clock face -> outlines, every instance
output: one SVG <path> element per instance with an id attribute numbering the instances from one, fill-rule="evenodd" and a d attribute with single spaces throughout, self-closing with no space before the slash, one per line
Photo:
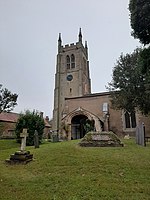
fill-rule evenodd
<path id="1" fill-rule="evenodd" d="M 67 76 L 67 81 L 71 81 L 73 78 L 74 77 L 70 74 L 68 75 Z"/>

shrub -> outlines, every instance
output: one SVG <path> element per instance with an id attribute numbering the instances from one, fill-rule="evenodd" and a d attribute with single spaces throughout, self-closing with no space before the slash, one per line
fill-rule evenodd
<path id="1" fill-rule="evenodd" d="M 38 131 L 39 139 L 40 144 L 42 139 L 44 127 L 45 125 L 44 126 L 44 121 L 42 117 L 41 117 L 37 111 L 34 111 L 32 112 L 28 110 L 23 114 L 21 113 L 19 118 L 16 124 L 16 134 L 17 142 L 20 142 L 20 134 L 23 130 L 25 127 L 28 131 L 28 135 L 29 134 L 27 138 L 26 144 L 29 146 L 33 145 L 34 143 L 34 135 L 36 129 Z"/>

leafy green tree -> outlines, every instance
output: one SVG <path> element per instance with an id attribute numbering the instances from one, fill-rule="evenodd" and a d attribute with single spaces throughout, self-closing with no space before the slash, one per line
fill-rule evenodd
<path id="1" fill-rule="evenodd" d="M 145 45 L 150 43 L 150 1 L 148 0 L 130 0 L 129 5 L 130 14 L 131 26 L 133 30 L 132 35 L 136 38 L 137 38 Z M 144 114 L 148 114 L 150 111 L 150 47 L 143 49 L 140 53 L 138 63 L 138 69 L 140 73 L 139 76 L 141 76 L 142 80 L 138 89 L 139 91 L 140 89 L 140 96 L 136 95 L 138 103 L 137 104 L 139 108 Z"/>
<path id="2" fill-rule="evenodd" d="M 142 89 L 140 97 L 138 99 L 138 105 L 141 111 L 145 114 L 146 114 L 150 113 L 150 46 L 149 48 L 145 48 L 141 51 L 139 56 L 138 67 L 142 77 L 142 81 L 144 81 L 141 83 L 142 87 L 141 87 Z"/>
<path id="3" fill-rule="evenodd" d="M 140 71 L 138 65 L 139 59 L 139 55 L 141 51 L 140 49 L 136 49 L 132 54 L 127 54 L 125 55 L 121 54 L 113 70 L 112 80 L 109 84 L 108 88 L 111 92 L 112 100 L 112 106 L 115 108 L 120 109 L 124 109 L 130 112 L 134 111 L 135 107 L 139 106 L 138 105 L 138 99 L 142 92 L 143 88 L 143 76 L 140 75 Z"/>
<path id="4" fill-rule="evenodd" d="M 149 81 L 150 81 L 150 46 L 149 48 L 145 48 L 140 52 L 139 59 L 139 65 L 141 72 L 146 80 Z"/>
<path id="5" fill-rule="evenodd" d="M 131 26 L 133 30 L 132 35 L 135 37 L 133 38 L 138 38 L 141 42 L 142 43 L 145 45 L 150 43 L 150 0 L 130 0 L 129 5 L 130 16 Z"/>
<path id="6" fill-rule="evenodd" d="M 25 127 L 28 131 L 29 135 L 27 138 L 27 145 L 32 146 L 30 145 L 34 145 L 34 136 L 35 130 L 37 130 L 39 137 L 39 141 L 41 144 L 43 133 L 44 128 L 45 124 L 44 126 L 44 121 L 42 117 L 41 117 L 37 111 L 35 111 L 31 112 L 27 110 L 25 113 L 26 114 L 20 114 L 20 116 L 17 122 L 16 127 L 16 137 L 18 142 L 20 142 L 20 134 L 23 130 Z"/>
<path id="7" fill-rule="evenodd" d="M 6 112 L 13 110 L 13 108 L 17 105 L 17 101 L 18 95 L 14 93 L 14 94 L 9 91 L 8 89 L 4 88 L 3 89 L 1 83 L 0 86 L 0 113 L 4 111 L 8 111 Z"/>

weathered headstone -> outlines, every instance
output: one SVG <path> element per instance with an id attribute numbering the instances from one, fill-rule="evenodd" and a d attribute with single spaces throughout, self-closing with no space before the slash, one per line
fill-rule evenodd
<path id="1" fill-rule="evenodd" d="M 24 132 L 20 133 L 21 141 L 21 151 L 25 151 L 26 145 L 26 139 L 28 136 L 27 129 L 23 129 L 23 131 Z"/>
<path id="2" fill-rule="evenodd" d="M 34 137 L 34 144 L 35 148 L 39 148 L 39 138 L 37 130 L 35 130 Z"/>
<path id="3" fill-rule="evenodd" d="M 136 144 L 144 146 L 146 146 L 145 143 L 145 130 L 144 123 L 140 123 L 136 128 Z"/>
<path id="4" fill-rule="evenodd" d="M 51 136 L 52 136 L 52 142 L 58 142 L 59 140 L 58 134 L 58 130 L 56 130 L 54 131 L 53 132 Z"/>

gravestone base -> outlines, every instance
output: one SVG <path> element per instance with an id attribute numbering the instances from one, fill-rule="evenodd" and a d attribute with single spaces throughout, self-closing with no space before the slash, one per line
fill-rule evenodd
<path id="1" fill-rule="evenodd" d="M 119 138 L 118 139 L 117 135 L 112 132 L 90 132 L 88 133 L 82 138 L 80 144 L 79 142 L 79 146 L 84 147 L 123 147 L 123 145 Z"/>
<path id="2" fill-rule="evenodd" d="M 10 159 L 6 159 L 5 162 L 9 164 L 26 164 L 31 161 L 33 160 L 33 154 L 30 154 L 30 151 L 16 151 L 15 153 L 10 155 Z"/>

